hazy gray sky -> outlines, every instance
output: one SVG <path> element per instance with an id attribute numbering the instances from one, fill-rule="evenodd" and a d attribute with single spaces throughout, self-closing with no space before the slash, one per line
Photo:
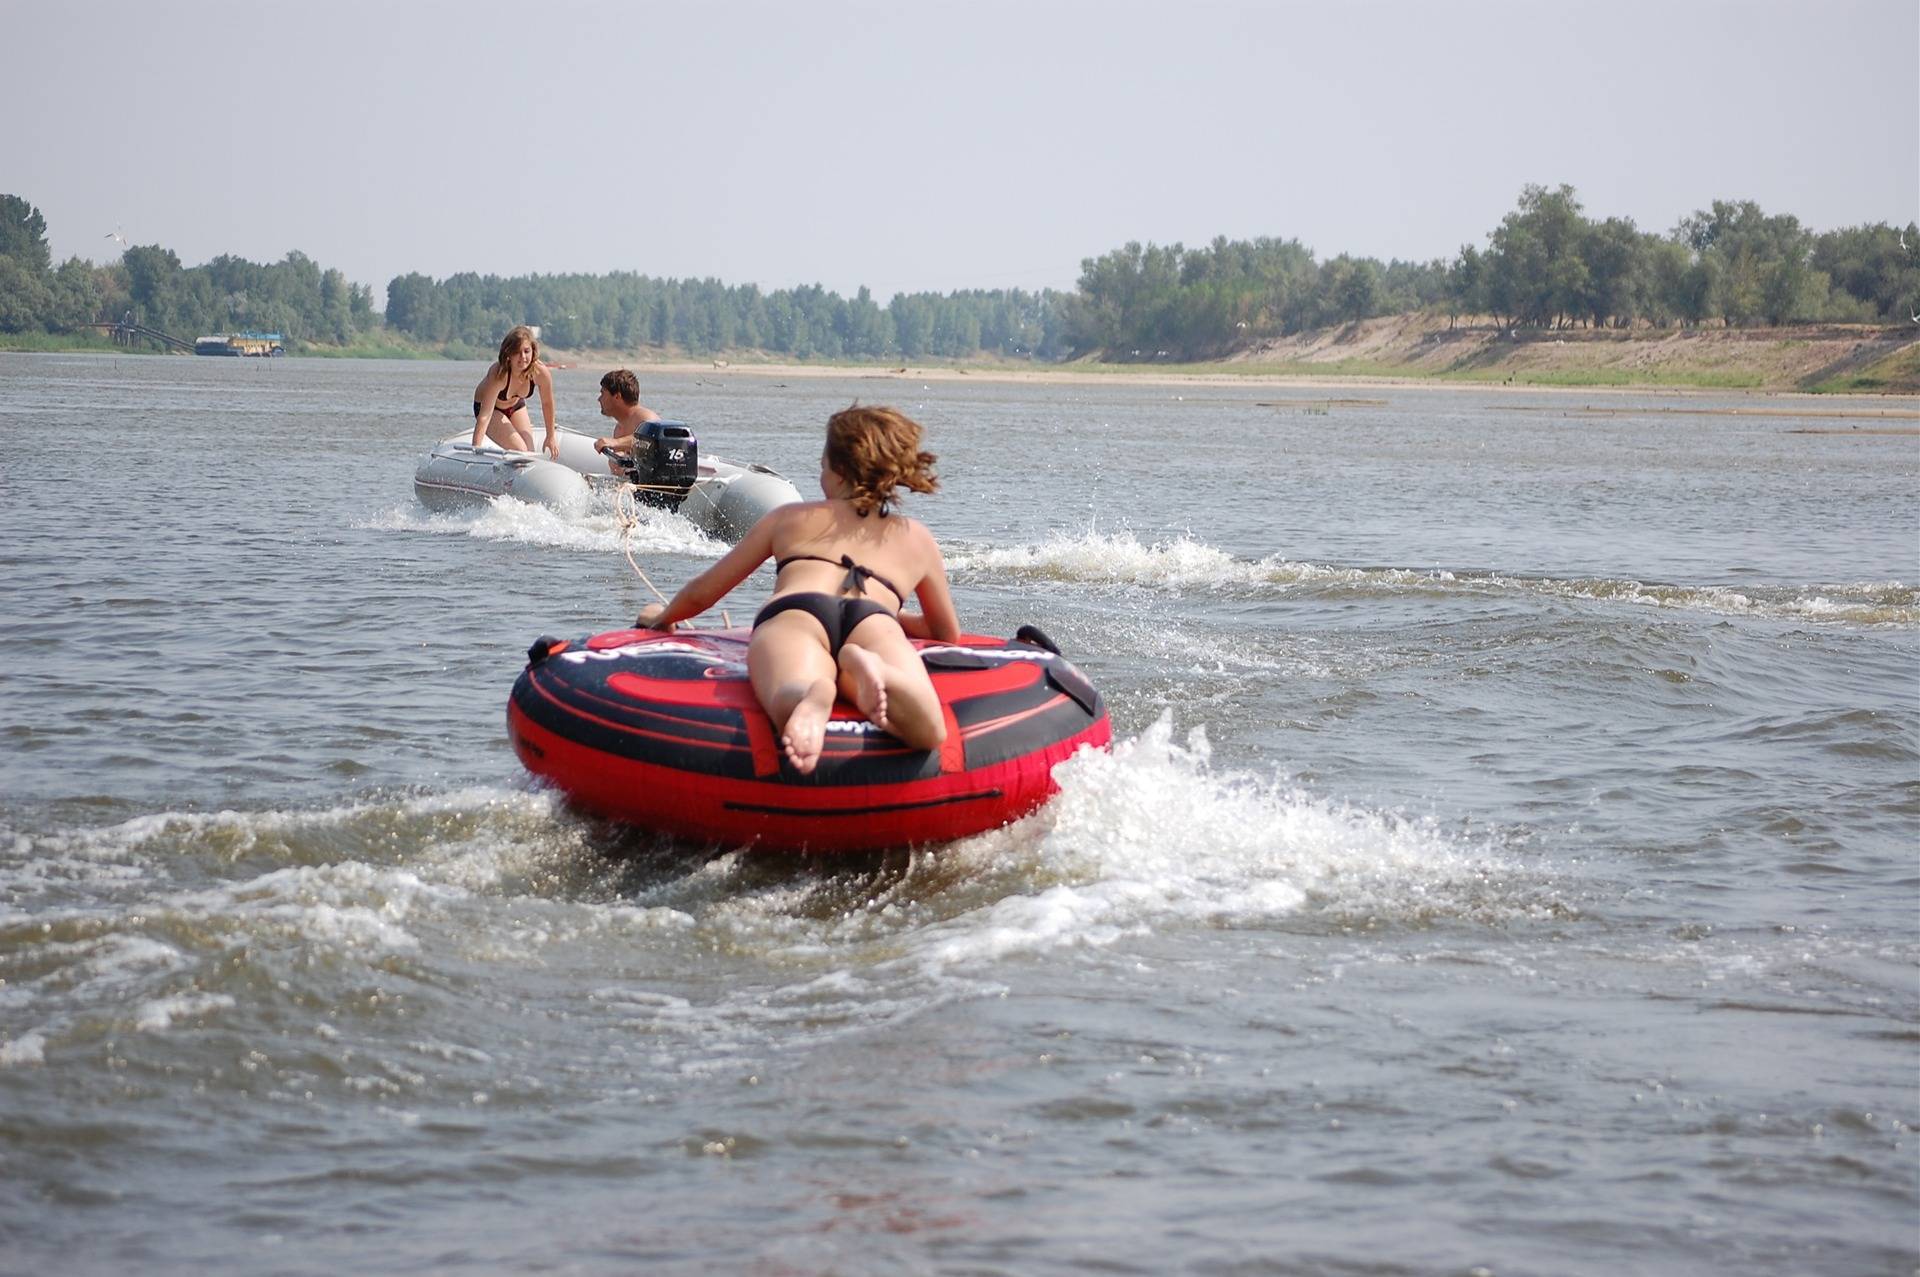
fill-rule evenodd
<path id="1" fill-rule="evenodd" d="M 1186 0 L 708 3 L 186 3 L 8 0 L 0 186 L 43 210 L 55 258 L 117 256 L 111 232 L 173 249 L 190 266 L 225 252 L 268 262 L 297 249 L 383 294 L 395 274 L 633 272 L 780 287 L 818 283 L 841 293 L 1074 285 L 1081 261 L 1131 241 L 1203 244 L 1217 235 L 1297 237 L 1317 253 L 1429 259 L 1484 240 L 1528 182 L 1574 184 L 1588 212 L 1660 231 L 1713 200 L 1747 198 L 1818 228 L 1920 217 L 1920 0 L 1298 3 Z"/>

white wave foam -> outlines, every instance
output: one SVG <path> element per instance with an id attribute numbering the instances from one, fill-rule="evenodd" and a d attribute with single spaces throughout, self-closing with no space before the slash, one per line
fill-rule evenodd
<path id="1" fill-rule="evenodd" d="M 156 895 L 141 905 L 145 917 L 261 929 L 335 950 L 411 951 L 419 948 L 419 940 L 402 925 L 423 897 L 448 894 L 458 889 L 425 882 L 411 871 L 381 868 L 353 860 L 335 864 L 277 869 L 247 881 L 204 890 Z"/>
<path id="2" fill-rule="evenodd" d="M 950 566 L 961 572 L 975 571 L 1094 583 L 1181 585 L 1216 585 L 1251 578 L 1251 569 L 1231 556 L 1186 535 L 1169 542 L 1142 544 L 1130 531 L 1107 535 L 1091 529 L 1077 534 L 1059 534 L 1039 546 L 959 548 L 949 555 Z"/>
<path id="3" fill-rule="evenodd" d="M 502 496 L 468 510 L 430 513 L 417 506 L 399 506 L 354 526 L 363 530 L 412 532 L 598 553 L 620 554 L 629 544 L 634 553 L 669 553 L 711 558 L 725 552 L 725 544 L 708 538 L 690 522 L 664 511 L 640 507 L 636 523 L 628 530 L 608 500 L 602 497 L 585 498 L 579 508 L 558 508 L 528 503 Z"/>
<path id="4" fill-rule="evenodd" d="M 1105 533 L 1092 529 L 1058 534 L 1040 545 L 952 548 L 948 564 L 956 573 L 987 574 L 1092 585 L 1234 592 L 1349 589 L 1362 594 L 1440 591 L 1486 592 L 1567 598 L 1734 615 L 1752 615 L 1878 625 L 1920 623 L 1920 591 L 1897 581 L 1736 589 L 1720 586 L 1658 585 L 1627 578 L 1537 578 L 1497 572 L 1332 566 L 1294 560 L 1277 554 L 1254 560 L 1239 559 L 1189 536 L 1143 543 L 1132 531 Z"/>
<path id="5" fill-rule="evenodd" d="M 231 996 L 222 994 L 201 994 L 197 995 L 180 995 L 150 1000 L 142 1004 L 135 1012 L 135 1028 L 144 1032 L 160 1032 L 171 1028 L 176 1021 L 200 1016 L 212 1011 L 234 1007 L 237 1001 Z"/>
<path id="6" fill-rule="evenodd" d="M 1426 822 L 1305 795 L 1280 781 L 1214 771 L 1203 730 L 1176 745 L 1170 716 L 1109 752 L 1085 751 L 1059 766 L 1060 794 L 1040 812 L 1014 825 L 914 856 L 883 871 L 778 873 L 769 880 L 751 852 L 708 859 L 668 889 L 684 902 L 672 915 L 699 952 L 720 951 L 746 961 L 739 975 L 697 998 L 639 981 L 600 984 L 587 996 L 653 1048 L 656 1066 L 684 1075 L 744 1074 L 768 1053 L 799 1050 L 919 1014 L 942 1002 L 992 996 L 1005 990 L 997 964 L 1039 954 L 1108 947 L 1132 937 L 1202 929 L 1367 924 L 1418 926 L 1439 918 L 1488 923 L 1558 911 L 1547 887 L 1500 849 Z"/>
<path id="7" fill-rule="evenodd" d="M 46 1039 L 42 1032 L 30 1031 L 13 1038 L 0 1042 L 0 1068 L 43 1064 Z"/>
<path id="8" fill-rule="evenodd" d="M 319 811 L 164 813 L 47 838 L 15 837 L 22 860 L 56 843 L 88 863 L 119 857 L 152 873 L 152 882 L 113 882 L 84 910 L 44 910 L 36 917 L 105 920 L 112 930 L 68 954 L 36 941 L 55 966 L 14 1011 L 57 1016 L 35 1031 L 59 1042 L 61 1021 L 105 1013 L 153 1032 L 223 1008 L 189 977 L 240 948 L 314 954 L 353 968 L 404 955 L 411 961 L 530 965 L 574 950 L 577 939 L 759 957 L 743 984 L 726 986 L 713 1001 L 615 982 L 592 993 L 614 1016 L 662 1035 L 663 1064 L 679 1070 L 727 1069 L 776 1042 L 787 1050 L 994 990 L 997 962 L 1026 954 L 1109 946 L 1129 936 L 1197 928 L 1274 926 L 1307 910 L 1411 926 L 1433 917 L 1501 920 L 1540 909 L 1544 889 L 1496 849 L 1426 823 L 1313 798 L 1277 780 L 1215 771 L 1203 730 L 1176 744 L 1168 716 L 1134 739 L 1062 763 L 1059 796 L 1039 813 L 1013 826 L 913 857 L 907 872 L 770 874 L 753 855 L 726 854 L 686 868 L 636 902 L 592 844 L 591 826 L 567 819 L 549 792 L 498 788 L 358 801 Z M 170 887 L 184 850 L 198 853 L 193 889 Z M 0 1051 L 0 1062 L 30 1063 L 40 1051 L 23 1037 Z M 249 869 L 208 887 L 208 846 L 220 861 Z"/>
<path id="9" fill-rule="evenodd" d="M 953 854 L 990 861 L 1013 853 L 1024 842 L 1045 876 L 1065 880 L 1016 894 L 930 929 L 914 943 L 918 958 L 935 968 L 1072 945 L 1106 945 L 1125 936 L 1174 925 L 1259 926 L 1312 905 L 1337 915 L 1411 923 L 1437 916 L 1502 917 L 1538 911 L 1537 887 L 1509 858 L 1490 847 L 1464 843 L 1427 820 L 1414 820 L 1312 797 L 1275 781 L 1213 772 L 1204 731 L 1195 730 L 1184 747 L 1173 743 L 1171 717 L 1165 715 L 1137 739 L 1119 743 L 1109 752 L 1083 751 L 1056 769 L 1061 792 L 1045 810 L 1020 826 L 959 845 Z"/>
<path id="10" fill-rule="evenodd" d="M 516 789 L 477 787 L 441 794 L 381 797 L 310 811 L 156 813 L 104 827 L 15 836 L 0 862 L 0 900 L 31 910 L 38 923 L 111 929 L 83 943 L 35 942 L 87 984 L 114 980 L 117 968 L 138 970 L 185 961 L 176 951 L 124 926 L 181 928 L 198 933 L 229 927 L 287 937 L 345 952 L 396 952 L 420 947 L 404 922 L 419 900 L 456 901 L 483 894 L 520 894 L 580 855 L 578 827 L 553 821 L 560 800 L 528 781 Z M 276 865 L 265 875 L 212 888 L 184 889 L 174 885 L 183 877 L 199 881 L 214 866 Z M 500 944 L 539 945 L 539 936 L 476 936 Z"/>
<path id="11" fill-rule="evenodd" d="M 759 952 L 808 977 L 777 989 L 780 1002 L 807 1005 L 846 997 L 868 1005 L 889 995 L 864 983 L 878 981 L 912 1004 L 925 994 L 901 994 L 900 981 L 974 989 L 989 964 L 1009 956 L 1078 946 L 1101 947 L 1130 936 L 1195 927 L 1268 926 L 1303 911 L 1414 926 L 1439 918 L 1494 921 L 1559 912 L 1548 888 L 1493 841 L 1449 831 L 1435 821 L 1376 811 L 1306 794 L 1280 780 L 1214 770 L 1204 729 L 1175 744 L 1170 714 L 1133 740 L 1076 755 L 1055 770 L 1062 791 L 1040 812 L 1010 826 L 915 855 L 907 867 L 849 879 L 828 872 L 763 879 L 751 852 L 709 858 L 666 888 L 677 906 L 644 910 L 645 926 L 682 929 L 732 952 Z M 740 1021 L 768 1014 L 765 988 L 754 992 L 755 1007 L 691 1007 L 628 989 L 606 988 L 595 994 L 647 1019 L 687 1020 L 721 1013 Z"/>
<path id="12" fill-rule="evenodd" d="M 250 851 L 265 837 L 343 828 L 370 818 L 417 818 L 512 808 L 532 814 L 549 814 L 557 801 L 547 791 L 477 786 L 443 793 L 376 798 L 309 810 L 283 810 L 150 813 L 111 825 L 31 834 L 8 831 L 13 854 L 28 860 L 64 855 L 90 860 L 110 860 L 157 844 L 169 851 L 190 840 L 218 838 L 224 848 L 234 852 Z"/>
<path id="13" fill-rule="evenodd" d="M 139 934 L 107 934 L 96 938 L 65 945 L 48 945 L 44 952 L 84 955 L 84 966 L 94 983 L 122 984 L 154 975 L 176 971 L 185 965 L 184 955 L 173 946 Z"/>
<path id="14" fill-rule="evenodd" d="M 1170 716 L 1135 738 L 1061 764 L 1061 793 L 1044 810 L 1010 827 L 912 857 L 907 868 L 782 872 L 750 854 L 730 853 L 674 870 L 637 901 L 593 844 L 592 826 L 566 818 L 548 792 L 492 788 L 358 801 L 319 811 L 163 813 L 57 837 L 81 856 L 120 855 L 152 869 L 152 882 L 113 882 L 87 908 L 39 912 L 109 928 L 75 944 L 72 928 L 32 945 L 50 967 L 7 1012 L 14 1025 L 34 1027 L 0 1047 L 0 1066 L 35 1064 L 52 1044 L 102 1019 L 149 1033 L 178 1030 L 207 1015 L 251 1021 L 266 987 L 206 984 L 200 974 L 242 952 L 270 965 L 293 953 L 350 971 L 404 961 L 522 968 L 623 944 L 637 950 L 727 954 L 741 975 L 690 998 L 687 989 L 581 971 L 580 983 L 611 1017 L 655 1041 L 662 1069 L 724 1075 L 774 1050 L 794 1050 L 1000 989 L 998 963 L 1025 955 L 1108 947 L 1130 936 L 1222 927 L 1272 928 L 1308 912 L 1412 926 L 1434 917 L 1504 920 L 1540 908 L 1542 886 L 1495 849 L 1425 822 L 1338 804 L 1290 789 L 1282 781 L 1215 770 L 1203 730 L 1176 744 Z M 190 885 L 177 886 L 168 865 L 197 862 Z M 365 1085 L 383 1094 L 410 1084 L 375 1079 Z M 15 839 L 30 852 L 45 840 Z"/>
<path id="15" fill-rule="evenodd" d="M 1276 585 L 1396 581 L 1409 584 L 1433 579 L 1430 574 L 1401 570 L 1339 569 L 1298 562 L 1274 554 L 1250 563 L 1184 534 L 1170 540 L 1143 542 L 1130 530 L 1107 534 L 1091 528 L 1077 533 L 1060 533 L 1040 545 L 1001 547 L 955 547 L 948 555 L 949 566 L 957 572 L 990 573 L 1093 584 L 1136 585 L 1183 589 L 1195 588 L 1226 589 Z"/>
<path id="16" fill-rule="evenodd" d="M 1795 586 L 1749 587 L 1743 590 L 1728 587 L 1650 584 L 1631 579 L 1532 579 L 1490 575 L 1480 578 L 1465 578 L 1512 590 L 1602 602 L 1623 602 L 1644 606 L 1721 614 L 1839 622 L 1867 625 L 1913 625 L 1920 622 L 1920 592 L 1897 581 Z"/>

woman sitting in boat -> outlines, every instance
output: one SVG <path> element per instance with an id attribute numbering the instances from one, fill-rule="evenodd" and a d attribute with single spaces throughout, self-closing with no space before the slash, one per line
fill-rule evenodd
<path id="1" fill-rule="evenodd" d="M 940 549 L 925 525 L 891 510 L 899 487 L 927 494 L 937 490 L 933 454 L 921 450 L 922 427 L 894 409 L 855 405 L 829 419 L 821 466 L 822 501 L 784 505 L 765 515 L 727 555 L 683 586 L 668 603 L 647 605 L 637 624 L 664 630 L 711 607 L 771 556 L 778 569 L 772 598 L 755 618 L 748 654 L 749 679 L 797 773 L 811 773 L 817 764 L 835 697 L 841 694 L 873 723 L 914 749 L 936 750 L 947 737 L 943 711 L 910 636 L 953 642 L 960 632 Z M 921 603 L 918 615 L 900 611 L 910 593 Z"/>
<path id="2" fill-rule="evenodd" d="M 557 460 L 559 451 L 552 380 L 548 368 L 538 359 L 538 345 L 531 329 L 523 324 L 508 331 L 500 346 L 498 357 L 476 389 L 473 405 L 475 422 L 471 444 L 477 448 L 485 437 L 506 449 L 530 452 L 534 450 L 528 402 L 538 388 L 545 426 L 544 450 Z"/>

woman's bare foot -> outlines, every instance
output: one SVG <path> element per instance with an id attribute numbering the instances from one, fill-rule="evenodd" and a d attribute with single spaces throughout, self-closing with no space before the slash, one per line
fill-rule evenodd
<path id="1" fill-rule="evenodd" d="M 788 717 L 781 738 L 781 744 L 795 771 L 803 775 L 812 773 L 823 749 L 825 726 L 830 716 L 835 693 L 834 684 L 823 679 L 813 684 Z"/>
<path id="2" fill-rule="evenodd" d="M 875 654 L 865 648 L 849 645 L 842 649 L 839 660 L 841 670 L 850 683 L 851 699 L 863 715 L 878 728 L 887 729 L 887 695 L 884 681 L 885 665 Z"/>

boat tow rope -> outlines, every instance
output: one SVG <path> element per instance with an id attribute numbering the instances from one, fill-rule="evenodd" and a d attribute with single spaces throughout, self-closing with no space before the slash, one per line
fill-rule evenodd
<path id="1" fill-rule="evenodd" d="M 653 490 L 655 485 L 622 484 L 616 498 L 616 520 L 620 529 L 622 551 L 629 564 L 646 587 L 665 608 L 669 600 L 650 579 L 634 558 L 631 545 L 632 532 L 641 522 L 635 493 L 642 489 Z M 721 615 L 725 628 L 732 628 L 730 614 L 723 609 Z M 683 620 L 677 624 L 689 629 L 697 628 Z"/>

